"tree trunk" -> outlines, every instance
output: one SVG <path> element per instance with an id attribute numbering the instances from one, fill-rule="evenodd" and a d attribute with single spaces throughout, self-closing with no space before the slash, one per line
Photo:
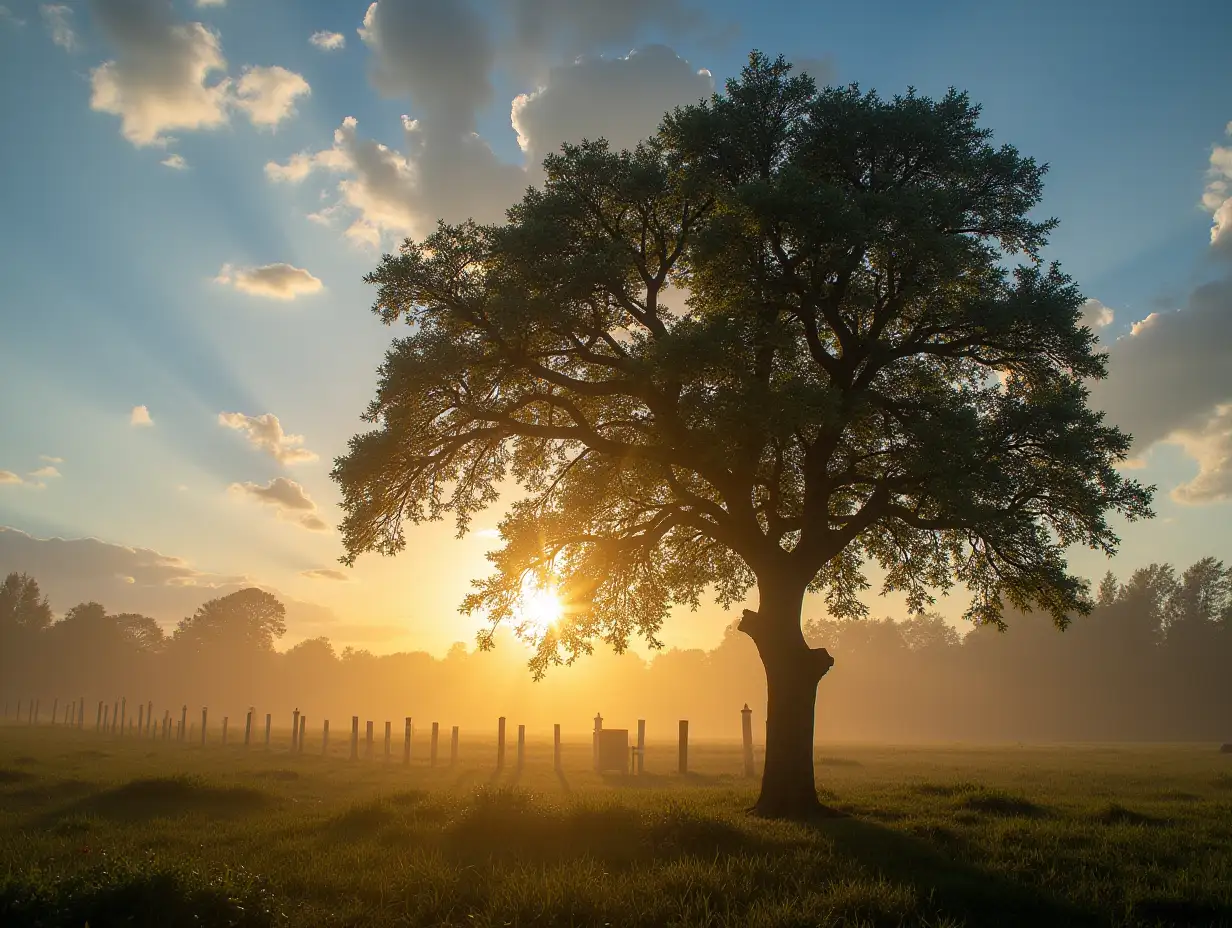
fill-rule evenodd
<path id="1" fill-rule="evenodd" d="M 738 628 L 751 636 L 757 647 L 766 672 L 768 696 L 765 757 L 761 793 L 752 811 L 768 817 L 798 819 L 819 816 L 825 811 L 819 801 L 815 787 L 813 749 L 816 692 L 819 681 L 832 665 L 833 660 L 825 649 L 810 648 L 804 638 L 800 622 L 804 588 L 793 583 L 762 583 L 758 584 L 761 597 L 759 612 L 745 611 Z"/>

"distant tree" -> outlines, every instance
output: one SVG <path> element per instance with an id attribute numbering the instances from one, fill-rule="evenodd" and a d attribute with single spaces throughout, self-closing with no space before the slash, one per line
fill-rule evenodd
<path id="1" fill-rule="evenodd" d="M 597 638 L 622 651 L 635 633 L 653 645 L 673 603 L 695 605 L 708 589 L 729 607 L 756 586 L 760 604 L 740 624 L 755 642 L 768 676 L 767 742 L 759 812 L 805 816 L 819 809 L 813 774 L 814 706 L 818 682 L 834 661 L 805 642 L 800 614 L 807 591 L 823 592 L 833 616 L 864 616 L 865 562 L 881 564 L 885 590 L 903 592 L 913 613 L 929 607 L 933 590 L 961 582 L 974 592 L 968 619 L 1000 626 L 1004 604 L 1044 609 L 1060 625 L 1091 608 L 1086 583 L 1068 571 L 1063 550 L 1078 543 L 1112 554 L 1118 543 L 1106 516 L 1148 517 L 1151 492 L 1117 471 L 1131 441 L 1088 407 L 1086 381 L 1104 376 L 1106 359 L 1081 321 L 1082 295 L 1056 265 L 1041 269 L 1038 256 L 1054 223 L 1032 221 L 1045 169 L 1007 145 L 994 149 L 967 95 L 880 97 L 853 87 L 821 90 L 785 62 L 755 53 L 725 93 L 667 115 L 655 137 L 630 152 L 613 153 L 603 141 L 569 145 L 545 160 L 546 182 L 510 209 L 504 226 L 445 225 L 422 242 L 408 241 L 365 279 L 379 288 L 374 310 L 387 324 L 404 318 L 414 329 L 389 350 L 366 419 L 377 427 L 355 437 L 332 473 L 343 493 L 345 564 L 367 551 L 395 554 L 406 545 L 404 525 L 453 515 L 460 534 L 511 475 L 525 490 L 499 525 L 504 547 L 490 555 L 496 570 L 463 604 L 537 642 L 533 673 L 590 652 Z M 527 582 L 554 583 L 565 602 L 566 618 L 547 631 L 518 613 Z M 672 285 L 688 291 L 687 309 L 664 301 Z M 1017 252 L 1031 260 L 1009 272 L 1003 259 Z"/>
<path id="2" fill-rule="evenodd" d="M 134 613 L 122 613 L 112 616 L 119 631 L 129 643 L 139 651 L 150 653 L 158 653 L 165 645 L 169 638 L 157 621 L 150 617 Z"/>
<path id="3" fill-rule="evenodd" d="M 25 573 L 12 572 L 8 574 L 0 585 L 0 630 L 6 627 L 36 632 L 48 627 L 52 620 L 52 612 L 47 600 L 42 594 L 36 580 Z"/>
<path id="4" fill-rule="evenodd" d="M 962 639 L 958 630 L 943 617 L 935 613 L 922 613 L 910 617 L 898 623 L 899 632 L 907 647 L 914 652 L 930 648 L 947 648 L 960 646 Z"/>
<path id="5" fill-rule="evenodd" d="M 1173 588 L 1167 613 L 1165 635 L 1169 645 L 1201 649 L 1213 642 L 1222 629 L 1225 620 L 1232 608 L 1232 570 L 1225 568 L 1222 562 L 1213 557 L 1204 557 L 1186 569 Z"/>
<path id="6" fill-rule="evenodd" d="M 272 652 L 274 641 L 286 633 L 285 607 L 275 596 L 257 588 L 246 588 L 223 597 L 207 601 L 190 617 L 180 621 L 173 636 L 175 644 L 194 650 L 213 649 L 221 646 L 255 653 Z"/>

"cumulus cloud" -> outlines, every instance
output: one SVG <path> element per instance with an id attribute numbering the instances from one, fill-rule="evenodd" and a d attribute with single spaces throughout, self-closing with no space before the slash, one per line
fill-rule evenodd
<path id="1" fill-rule="evenodd" d="M 1191 480 L 1176 487 L 1171 494 L 1175 501 L 1190 504 L 1199 504 L 1232 501 L 1232 403 L 1216 406 L 1214 413 L 1197 429 L 1182 429 L 1172 437 L 1199 466 L 1199 471 Z"/>
<path id="2" fill-rule="evenodd" d="M 153 426 L 154 422 L 147 406 L 143 405 L 133 407 L 130 413 L 130 424 L 133 426 L 144 427 Z"/>
<path id="3" fill-rule="evenodd" d="M 256 125 L 273 125 L 292 113 L 295 98 L 309 92 L 303 77 L 281 68 L 246 68 L 237 83 L 226 76 L 227 67 L 219 35 L 201 22 L 182 23 L 174 17 L 170 5 L 160 0 L 95 0 L 93 7 L 101 30 L 115 51 L 115 58 L 93 69 L 91 108 L 121 117 L 122 135 L 137 146 L 166 145 L 170 140 L 169 131 L 210 129 L 228 123 L 231 108 L 241 109 Z"/>
<path id="4" fill-rule="evenodd" d="M 40 455 L 39 459 L 51 464 L 59 464 L 64 463 L 64 459 L 61 457 L 46 455 Z"/>
<path id="5" fill-rule="evenodd" d="M 78 39 L 72 24 L 73 10 L 64 4 L 41 4 L 39 8 L 40 14 L 54 44 L 70 52 L 76 51 L 78 47 Z"/>
<path id="6" fill-rule="evenodd" d="M 1136 456 L 1160 442 L 1178 443 L 1201 467 L 1198 477 L 1173 493 L 1177 499 L 1192 503 L 1218 500 L 1232 477 L 1232 462 L 1228 455 L 1228 406 L 1232 398 L 1232 290 L 1232 276 L 1197 287 L 1181 309 L 1152 313 L 1132 326 L 1129 333 L 1104 346 L 1109 356 L 1109 377 L 1092 385 L 1092 403 L 1106 412 L 1110 421 L 1134 435 Z"/>
<path id="7" fill-rule="evenodd" d="M 295 113 L 295 102 L 298 97 L 310 95 L 309 83 L 300 75 L 279 66 L 245 68 L 235 88 L 235 106 L 245 112 L 254 125 L 273 127 Z"/>
<path id="8" fill-rule="evenodd" d="M 188 166 L 186 161 L 181 154 L 171 154 L 160 162 L 164 166 L 177 170 L 185 170 Z"/>
<path id="9" fill-rule="evenodd" d="M 618 147 L 628 147 L 654 132 L 664 113 L 675 105 L 692 102 L 709 93 L 714 83 L 708 72 L 695 69 L 664 46 L 654 46 L 624 57 L 583 59 L 551 71 L 547 83 L 534 93 L 519 96 L 512 104 L 511 118 L 527 156 L 526 166 L 503 163 L 479 134 L 462 128 L 457 114 L 438 118 L 430 107 L 422 119 L 403 118 L 404 143 L 402 151 L 359 136 L 357 120 L 348 116 L 334 134 L 334 145 L 318 152 L 299 152 L 284 163 L 270 162 L 264 170 L 271 181 L 297 183 L 316 170 L 342 175 L 337 187 L 338 200 L 314 215 L 314 221 L 327 222 L 340 211 L 349 217 L 345 234 L 354 241 L 379 247 L 384 236 L 422 236 L 432 231 L 438 219 L 455 222 L 473 218 L 480 222 L 499 221 L 509 205 L 519 199 L 526 186 L 540 181 L 539 159 L 567 139 L 605 136 Z M 449 94 L 432 91 L 429 100 L 449 101 Z M 383 22 L 370 15 L 368 35 Z"/>
<path id="10" fill-rule="evenodd" d="M 167 131 L 180 129 L 195 130 L 219 126 L 227 121 L 231 82 L 225 75 L 226 67 L 219 36 L 201 23 L 178 23 L 173 17 L 170 5 L 156 0 L 96 0 L 93 6 L 102 31 L 116 51 L 116 58 L 95 68 L 92 74 L 92 109 L 120 116 L 123 136 L 137 146 L 167 144 Z"/>
<path id="11" fill-rule="evenodd" d="M 284 465 L 315 461 L 319 458 L 316 453 L 302 447 L 304 436 L 285 433 L 277 416 L 271 413 L 255 416 L 248 416 L 238 412 L 221 412 L 218 417 L 218 424 L 244 433 L 253 447 L 265 452 Z"/>
<path id="12" fill-rule="evenodd" d="M 222 7 L 226 5 L 226 0 L 194 0 L 194 5 L 199 8 L 218 7 Z"/>
<path id="13" fill-rule="evenodd" d="M 43 479 L 58 478 L 62 476 L 58 469 L 53 465 L 47 465 L 30 472 L 28 476 Z"/>
<path id="14" fill-rule="evenodd" d="M 11 471 L 5 470 L 0 470 L 0 485 L 20 485 L 25 482 L 21 476 Z"/>
<path id="15" fill-rule="evenodd" d="M 1202 198 L 1202 204 L 1212 215 L 1212 225 L 1210 239 L 1212 246 L 1232 256 L 1232 145 L 1214 145 L 1211 152 L 1206 186 Z M 1232 137 L 1232 121 L 1226 126 L 1226 134 Z"/>
<path id="16" fill-rule="evenodd" d="M 248 497 L 273 508 L 279 518 L 293 522 L 310 531 L 327 531 L 329 527 L 317 514 L 317 506 L 301 485 L 285 477 L 277 477 L 265 485 L 249 482 L 232 484 L 228 490 L 236 496 Z"/>
<path id="17" fill-rule="evenodd" d="M 345 47 L 345 37 L 342 33 L 327 31 L 322 31 L 314 32 L 309 39 L 310 44 L 322 50 L 328 51 L 341 49 Z"/>
<path id="18" fill-rule="evenodd" d="M 518 135 L 519 145 L 534 165 L 563 142 L 604 137 L 617 149 L 630 148 L 655 131 L 665 112 L 676 106 L 694 103 L 713 92 L 714 82 L 709 70 L 696 69 L 666 46 L 653 45 L 623 57 L 582 59 L 551 69 L 547 83 L 535 92 L 517 96 L 511 106 L 511 122 Z"/>
<path id="19" fill-rule="evenodd" d="M 302 571 L 300 575 L 306 578 L 311 579 L 327 580 L 341 582 L 349 582 L 351 579 L 350 575 L 341 570 L 329 568 L 319 568 Z"/>
<path id="20" fill-rule="evenodd" d="M 1112 324 L 1115 316 L 1114 310 L 1095 299 L 1087 299 L 1083 305 L 1081 324 L 1097 334 L 1103 329 Z"/>
<path id="21" fill-rule="evenodd" d="M 286 301 L 294 299 L 299 296 L 319 292 L 323 286 L 322 281 L 305 269 L 285 263 L 275 263 L 253 268 L 234 268 L 228 264 L 224 265 L 215 279 L 217 283 L 229 285 L 248 294 Z"/>

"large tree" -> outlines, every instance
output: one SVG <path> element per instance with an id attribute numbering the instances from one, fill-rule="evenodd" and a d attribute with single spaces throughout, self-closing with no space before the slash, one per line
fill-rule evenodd
<path id="1" fill-rule="evenodd" d="M 903 592 L 915 612 L 956 581 L 972 590 L 971 621 L 1001 624 L 1003 604 L 1047 610 L 1059 625 L 1091 608 L 1085 583 L 1068 571 L 1063 550 L 1077 543 L 1112 553 L 1118 542 L 1107 516 L 1149 516 L 1150 491 L 1117 472 L 1130 441 L 1087 406 L 1086 381 L 1106 373 L 1073 281 L 1038 258 L 1053 222 L 1032 220 L 1045 168 L 1008 146 L 993 147 L 967 95 L 879 97 L 852 87 L 821 90 L 783 61 L 756 54 L 723 94 L 667 115 L 655 136 L 632 151 L 613 153 L 603 141 L 569 145 L 545 160 L 546 182 L 509 209 L 505 225 L 443 224 L 423 242 L 408 241 L 365 279 L 379 288 L 374 310 L 388 324 L 404 318 L 413 330 L 388 351 L 366 419 L 376 427 L 355 437 L 333 472 L 344 494 L 344 564 L 366 551 L 394 554 L 405 547 L 404 525 L 454 515 L 460 532 L 515 479 L 524 491 L 502 519 L 494 572 L 463 604 L 536 639 L 533 672 L 588 652 L 598 638 L 621 650 L 635 633 L 653 644 L 672 603 L 696 604 L 709 589 L 728 606 L 756 587 L 759 606 L 739 623 L 758 648 L 768 676 L 767 742 L 759 812 L 804 815 L 817 809 L 812 750 L 816 687 L 833 659 L 804 640 L 800 615 L 806 592 L 821 592 L 834 617 L 864 615 L 865 564 L 880 565 L 883 590 Z M 518 611 L 527 582 L 555 584 L 566 607 L 565 619 L 545 631 Z M 1009 270 L 1014 252 L 1028 260 Z"/>

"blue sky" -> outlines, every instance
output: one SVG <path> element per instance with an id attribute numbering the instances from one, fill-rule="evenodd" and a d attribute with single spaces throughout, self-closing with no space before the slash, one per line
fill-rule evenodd
<path id="1" fill-rule="evenodd" d="M 337 534 L 311 527 L 339 521 L 329 464 L 357 429 L 389 333 L 368 311 L 372 295 L 360 279 L 402 236 L 475 210 L 491 220 L 533 176 L 533 159 L 568 136 L 603 133 L 626 143 L 653 131 L 654 115 L 701 92 L 738 70 L 751 47 L 789 56 L 829 81 L 938 95 L 951 85 L 970 91 L 997 137 L 1052 165 L 1041 212 L 1063 220 L 1048 250 L 1113 317 L 1098 333 L 1113 355 L 1113 375 L 1096 398 L 1144 442 L 1137 477 L 1160 486 L 1157 521 L 1125 529 L 1118 574 L 1158 559 L 1184 564 L 1206 554 L 1232 557 L 1232 303 L 1227 250 L 1212 244 L 1212 217 L 1226 192 L 1212 166 L 1231 142 L 1232 76 L 1221 66 L 1232 30 L 1232 5 L 1213 3 L 851 4 L 743 3 L 627 3 L 490 0 L 468 4 L 383 0 L 361 37 L 369 4 L 275 0 L 43 4 L 5 0 L 0 23 L 0 329 L 0 473 L 0 524 L 37 537 L 88 537 L 184 560 L 199 598 L 244 578 L 333 611 L 338 625 L 316 624 L 342 643 L 442 650 L 474 629 L 454 611 L 492 538 L 453 539 L 449 524 L 415 529 L 407 553 L 395 560 L 363 559 L 349 583 L 327 579 L 340 552 Z M 717 643 L 727 617 L 711 607 L 668 628 L 667 642 L 696 647 Z M 151 592 L 115 571 L 99 575 L 101 601 L 140 609 Z M 511 102 L 532 93 L 522 113 L 527 155 L 511 122 Z M 190 62 L 213 56 L 226 63 L 195 81 Z M 1085 551 L 1073 563 L 1093 576 L 1109 566 Z M 343 48 L 310 45 L 313 33 L 339 33 Z M 545 31 L 527 39 L 525 13 L 540 11 Z M 132 424 L 137 406 L 145 406 L 153 424 Z M 43 579 L 58 610 L 57 577 Z M 374 168 L 402 165 L 393 181 Z M 420 120 L 408 135 L 401 116 Z"/>

